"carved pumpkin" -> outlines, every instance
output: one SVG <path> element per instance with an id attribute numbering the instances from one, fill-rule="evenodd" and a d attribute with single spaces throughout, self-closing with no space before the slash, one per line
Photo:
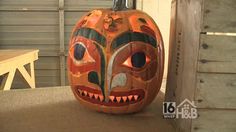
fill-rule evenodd
<path id="1" fill-rule="evenodd" d="M 136 10 L 127 9 L 121 2 L 119 6 L 115 5 L 113 9 L 104 9 L 94 10 L 88 13 L 80 19 L 73 30 L 72 35 L 70 40 L 68 60 L 68 74 L 71 87 L 74 94 L 81 104 L 95 110 L 107 113 L 132 113 L 140 110 L 152 102 L 160 89 L 163 75 L 164 53 L 162 38 L 158 28 L 152 18 L 143 12 Z"/>

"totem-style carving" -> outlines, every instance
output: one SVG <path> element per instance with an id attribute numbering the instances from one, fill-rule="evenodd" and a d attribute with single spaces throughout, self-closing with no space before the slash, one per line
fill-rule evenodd
<path id="1" fill-rule="evenodd" d="M 164 55 L 163 41 L 159 30 L 152 18 L 145 13 L 141 11 L 129 9 L 124 6 L 119 7 L 115 6 L 113 9 L 104 9 L 94 10 L 88 13 L 80 19 L 73 30 L 72 35 L 70 40 L 68 60 L 68 74 L 71 87 L 74 94 L 81 104 L 95 110 L 107 113 L 132 113 L 140 110 L 152 102 L 160 89 L 163 75 Z"/>

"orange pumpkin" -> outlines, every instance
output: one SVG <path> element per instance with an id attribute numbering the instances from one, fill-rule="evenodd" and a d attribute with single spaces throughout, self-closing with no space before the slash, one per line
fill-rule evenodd
<path id="1" fill-rule="evenodd" d="M 137 112 L 152 102 L 160 89 L 163 75 L 164 55 L 163 41 L 159 30 L 152 18 L 142 11 L 127 9 L 125 5 L 118 0 L 113 9 L 102 9 L 94 10 L 88 13 L 80 19 L 73 30 L 72 35 L 70 40 L 68 60 L 68 74 L 71 87 L 74 94 L 80 103 L 94 110 L 109 113 L 128 113 Z"/>

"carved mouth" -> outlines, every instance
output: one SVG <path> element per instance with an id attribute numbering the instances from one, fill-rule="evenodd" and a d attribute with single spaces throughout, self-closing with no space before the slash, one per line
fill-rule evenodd
<path id="1" fill-rule="evenodd" d="M 140 89 L 136 90 L 131 90 L 127 92 L 114 92 L 112 91 L 109 97 L 109 100 L 107 101 L 105 101 L 104 96 L 103 96 L 101 91 L 87 87 L 83 86 L 78 86 L 74 88 L 78 96 L 84 100 L 85 100 L 92 103 L 97 104 L 108 106 L 124 106 L 130 104 L 134 104 L 141 101 L 144 97 L 144 90 Z"/>

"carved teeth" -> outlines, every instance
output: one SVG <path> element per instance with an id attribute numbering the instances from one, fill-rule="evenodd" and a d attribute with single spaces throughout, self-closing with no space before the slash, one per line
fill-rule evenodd
<path id="1" fill-rule="evenodd" d="M 95 99 L 98 99 L 98 94 L 94 94 Z"/>
<path id="2" fill-rule="evenodd" d="M 138 98 L 138 95 L 134 95 L 135 102 Z"/>
<path id="3" fill-rule="evenodd" d="M 133 97 L 133 95 L 129 95 L 128 97 L 129 101 L 131 101 Z"/>
<path id="4" fill-rule="evenodd" d="M 109 99 L 113 102 L 115 98 L 115 96 L 109 96 Z"/>
<path id="5" fill-rule="evenodd" d="M 117 102 L 120 103 L 121 99 L 121 97 L 116 97 Z"/>
<path id="6" fill-rule="evenodd" d="M 127 96 L 123 96 L 122 98 L 125 103 L 127 99 Z"/>
<path id="7" fill-rule="evenodd" d="M 84 95 L 87 96 L 87 91 L 83 91 Z"/>
<path id="8" fill-rule="evenodd" d="M 79 88 L 78 90 L 79 94 L 82 94 L 82 92 Z"/>
<path id="9" fill-rule="evenodd" d="M 90 98 L 94 97 L 93 96 L 93 93 L 88 93 Z"/>
<path id="10" fill-rule="evenodd" d="M 101 102 L 102 102 L 104 98 L 103 95 L 99 95 L 99 98 Z"/>
<path id="11" fill-rule="evenodd" d="M 118 97 L 111 95 L 113 96 L 109 96 L 109 98 L 110 102 L 115 103 L 125 103 L 132 102 L 136 101 L 134 102 L 138 101 L 138 100 L 140 97 L 140 95 L 135 94 L 137 95 L 122 96 L 116 96 Z M 78 92 L 81 96 L 85 96 L 88 97 L 93 100 L 96 100 L 102 102 L 104 101 L 104 96 L 101 94 L 96 94 L 92 93 L 79 89 L 78 88 Z"/>

